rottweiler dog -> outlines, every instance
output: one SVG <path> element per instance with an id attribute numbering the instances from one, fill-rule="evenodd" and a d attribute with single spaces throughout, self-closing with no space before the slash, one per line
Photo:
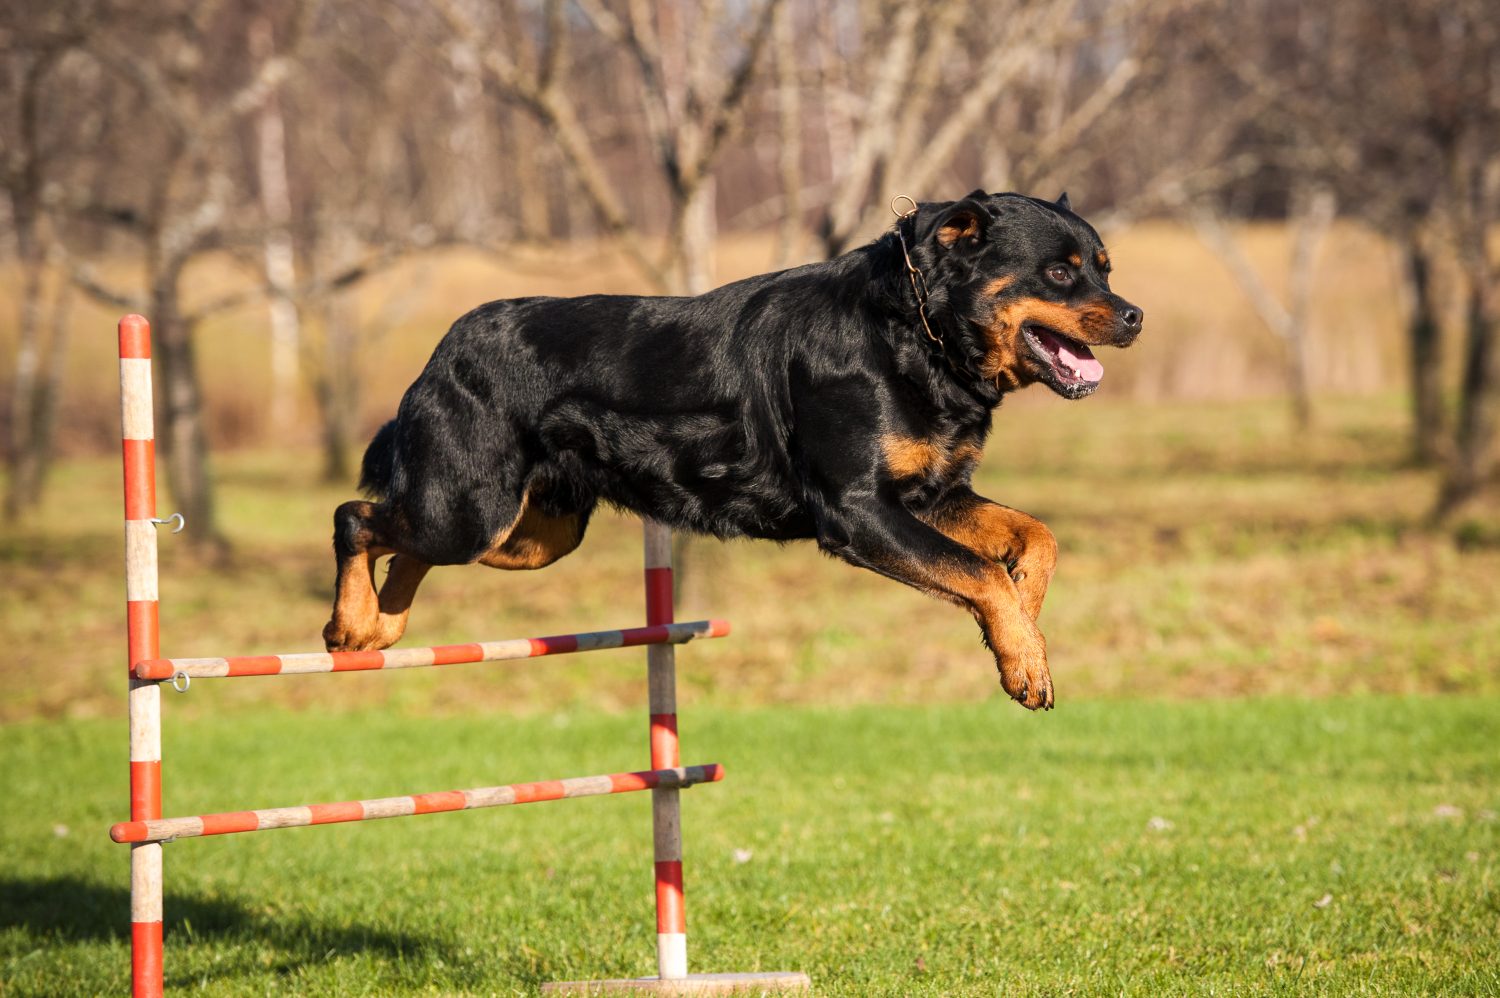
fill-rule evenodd
<path id="1" fill-rule="evenodd" d="M 1128 346 L 1142 331 L 1142 311 L 1109 290 L 1110 261 L 1097 233 L 1067 202 L 976 191 L 959 201 L 921 203 L 876 241 L 831 260 L 739 281 L 695 297 L 593 296 L 502 300 L 480 306 L 455 322 L 364 455 L 360 486 L 373 500 L 346 502 L 335 511 L 336 597 L 324 638 L 328 650 L 380 650 L 401 638 L 418 585 L 431 566 L 477 563 L 503 569 L 540 569 L 576 549 L 599 500 L 679 529 L 721 538 L 813 539 L 824 552 L 965 608 L 976 618 L 1008 694 L 1031 710 L 1055 703 L 1044 638 L 1035 623 L 1056 564 L 1056 538 L 1038 519 L 975 494 L 969 483 L 1003 396 L 1038 381 L 1069 400 L 1090 395 L 1103 374 L 1090 346 Z M 377 594 L 374 567 L 383 555 L 394 555 Z"/>

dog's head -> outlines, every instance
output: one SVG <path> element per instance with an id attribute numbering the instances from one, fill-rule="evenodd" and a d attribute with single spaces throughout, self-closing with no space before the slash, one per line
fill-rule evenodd
<path id="1" fill-rule="evenodd" d="M 1055 203 L 1016 194 L 987 194 L 976 191 L 958 202 L 922 203 L 914 215 L 901 222 L 913 265 L 920 270 L 928 288 L 928 315 L 950 355 L 956 351 L 966 364 L 1003 392 L 1041 382 L 1068 399 L 1084 398 L 1098 387 L 1103 371 L 1090 346 L 1128 347 L 1141 332 L 1143 311 L 1109 290 L 1110 260 L 1095 229 L 1072 211 L 1065 193 Z"/>

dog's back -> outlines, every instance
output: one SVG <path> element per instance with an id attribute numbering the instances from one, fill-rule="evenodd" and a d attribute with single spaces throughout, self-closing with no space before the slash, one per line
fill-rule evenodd
<path id="1" fill-rule="evenodd" d="M 365 454 L 361 486 L 407 514 L 413 546 L 432 564 L 472 562 L 513 519 L 526 497 L 558 515 L 587 512 L 600 499 L 680 528 L 722 536 L 811 537 L 812 524 L 801 511 L 790 454 L 793 417 L 788 377 L 809 340 L 851 335 L 847 314 L 837 322 L 838 295 L 829 294 L 829 263 L 744 280 L 693 298 L 610 296 L 514 299 L 487 303 L 455 322 L 402 400 L 396 419 L 382 427 Z"/>

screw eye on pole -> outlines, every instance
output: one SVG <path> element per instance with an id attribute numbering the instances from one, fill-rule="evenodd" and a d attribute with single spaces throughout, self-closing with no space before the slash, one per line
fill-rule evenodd
<path id="1" fill-rule="evenodd" d="M 399 648 L 375 652 L 303 653 L 205 658 L 162 658 L 159 649 L 157 527 L 175 522 L 174 534 L 186 525 L 180 513 L 164 519 L 156 517 L 150 328 L 145 318 L 130 314 L 119 321 L 124 486 L 128 701 L 130 740 L 130 820 L 113 825 L 110 837 L 131 848 L 131 962 L 133 998 L 159 998 L 163 993 L 163 843 L 196 837 L 418 815 L 650 790 L 653 797 L 653 833 L 657 913 L 657 977 L 545 984 L 542 991 L 593 994 L 624 991 L 670 994 L 759 993 L 808 989 L 810 980 L 802 973 L 688 974 L 682 872 L 681 790 L 722 779 L 725 771 L 717 764 L 682 766 L 678 744 L 675 687 L 675 645 L 729 634 L 729 624 L 715 619 L 675 623 L 672 601 L 671 535 L 666 526 L 645 524 L 646 627 L 424 648 Z M 231 812 L 163 819 L 161 802 L 161 683 L 185 693 L 193 679 L 388 670 L 522 659 L 646 645 L 650 710 L 650 770 L 393 797 Z"/>

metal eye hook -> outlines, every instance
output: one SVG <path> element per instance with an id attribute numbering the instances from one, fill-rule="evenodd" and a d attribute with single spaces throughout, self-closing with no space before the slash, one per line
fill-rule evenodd
<path id="1" fill-rule="evenodd" d="M 185 693 L 189 690 L 191 682 L 191 677 L 184 671 L 179 670 L 172 677 L 170 684 L 175 691 L 179 693 Z"/>
<path id="2" fill-rule="evenodd" d="M 918 209 L 918 205 L 916 201 L 909 196 L 903 194 L 894 196 L 891 200 L 890 205 L 890 209 L 899 219 L 907 217 L 915 213 Z M 903 212 L 897 208 L 897 204 L 903 201 L 909 203 L 912 207 L 908 210 Z"/>
<path id="3" fill-rule="evenodd" d="M 171 533 L 176 534 L 180 533 L 185 527 L 185 517 L 180 513 L 174 513 L 169 517 L 164 519 L 160 518 L 151 518 L 150 522 L 159 525 L 169 524 L 175 522 L 176 526 L 172 529 Z"/>

